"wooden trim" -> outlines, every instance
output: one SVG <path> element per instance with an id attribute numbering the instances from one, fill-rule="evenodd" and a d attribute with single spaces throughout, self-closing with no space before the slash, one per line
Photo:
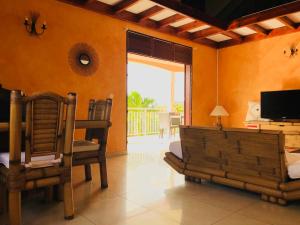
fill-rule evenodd
<path id="1" fill-rule="evenodd" d="M 177 27 L 177 34 L 180 34 L 188 31 L 201 26 L 205 25 L 206 24 L 200 21 L 194 21 L 190 23 L 189 23 L 179 27 L 178 29 Z"/>
<path id="2" fill-rule="evenodd" d="M 207 37 L 208 36 L 219 33 L 220 31 L 220 29 L 213 27 L 212 27 L 202 30 L 196 32 L 191 34 L 192 38 L 192 40 L 202 39 Z"/>
<path id="3" fill-rule="evenodd" d="M 203 39 L 195 39 L 194 41 L 200 44 L 201 44 L 212 47 L 212 48 L 216 48 L 218 47 L 218 43 L 209 39 L 205 38 L 201 38 Z"/>
<path id="4" fill-rule="evenodd" d="M 251 24 L 253 24 L 270 19 L 279 17 L 283 16 L 300 11 L 300 1 L 296 1 L 294 2 L 293 2 L 281 5 L 280 6 L 269 9 L 256 13 L 246 16 L 242 17 L 238 19 L 234 20 L 229 24 L 228 29 L 233 29 L 238 28 L 243 26 L 247 26 Z"/>
<path id="5" fill-rule="evenodd" d="M 275 37 L 287 34 L 298 32 L 300 31 L 300 27 L 299 26 L 295 29 L 291 29 L 287 27 L 282 27 L 272 30 L 268 35 L 260 34 L 254 34 L 246 36 L 243 39 L 243 41 L 238 43 L 232 40 L 229 40 L 224 42 L 220 42 L 218 46 L 218 48 L 223 48 L 233 46 L 239 44 L 247 43 L 249 42 L 263 40 L 263 39 Z"/>
<path id="6" fill-rule="evenodd" d="M 242 36 L 241 36 L 238 34 L 231 31 L 225 31 L 220 33 L 231 38 L 236 41 L 242 42 Z"/>
<path id="7" fill-rule="evenodd" d="M 139 0 L 122 0 L 122 1 L 118 3 L 112 7 L 115 14 L 116 14 L 120 13 L 124 11 L 135 4 L 139 2 Z"/>
<path id="8" fill-rule="evenodd" d="M 139 22 L 143 22 L 143 21 L 148 19 L 153 16 L 154 16 L 163 10 L 164 8 L 161 7 L 157 5 L 154 6 L 144 11 L 137 15 L 140 17 Z"/>
<path id="9" fill-rule="evenodd" d="M 296 29 L 297 27 L 296 23 L 295 23 L 290 19 L 286 16 L 281 17 L 275 18 L 277 19 L 281 22 L 286 26 L 292 29 Z"/>
<path id="10" fill-rule="evenodd" d="M 182 16 L 184 15 L 179 14 L 175 14 L 175 15 L 168 17 L 158 22 L 159 24 L 159 28 L 162 28 L 167 26 L 173 23 L 177 22 L 186 18 L 187 17 Z"/>
<path id="11" fill-rule="evenodd" d="M 138 14 L 136 14 L 126 11 L 129 7 L 139 2 L 139 0 L 123 0 L 119 3 L 113 6 L 107 4 L 96 0 L 57 0 L 59 1 L 99 13 L 130 22 L 164 33 L 215 48 L 221 48 L 272 37 L 299 31 L 298 26 L 300 25 L 290 20 L 286 15 L 300 11 L 300 1 L 292 2 L 236 19 L 229 23 L 223 22 L 215 18 L 211 17 L 196 9 L 175 0 L 151 0 L 155 3 L 158 4 Z M 274 18 L 285 24 L 285 27 L 279 28 L 272 30 L 268 30 L 258 25 L 257 23 Z M 162 9 L 166 8 L 177 11 L 179 13 L 159 21 L 155 21 L 149 18 L 164 10 Z M 247 27 L 255 31 L 257 34 L 242 36 L 232 32 L 232 30 L 241 27 Z M 217 43 L 205 38 L 215 34 L 223 34 L 233 39 Z M 169 25 L 180 20 L 189 17 L 196 20 L 194 21 L 176 28 Z M 192 33 L 187 31 L 204 25 L 209 25 L 209 28 Z"/>
<path id="12" fill-rule="evenodd" d="M 269 31 L 257 24 L 253 24 L 246 26 L 251 29 L 260 34 L 267 35 L 269 34 Z"/>
<path id="13" fill-rule="evenodd" d="M 159 23 L 155 21 L 148 18 L 143 18 L 141 23 L 140 21 L 141 17 L 139 16 L 142 14 L 135 14 L 127 11 L 123 11 L 119 13 L 115 14 L 113 10 L 112 6 L 109 5 L 99 1 L 94 2 L 90 3 L 86 3 L 81 1 L 75 0 L 58 0 L 58 1 L 73 5 L 74 6 L 78 7 L 98 13 L 129 22 L 141 25 L 141 24 L 146 27 L 150 29 L 164 33 L 191 41 L 189 33 L 181 35 L 177 35 L 176 28 L 169 26 L 169 25 L 159 28 Z"/>
<path id="14" fill-rule="evenodd" d="M 223 30 L 224 29 L 227 27 L 227 23 L 220 20 L 216 18 L 210 16 L 197 9 L 184 4 L 179 1 L 177 1 L 171 0 L 173 1 L 167 0 L 150 0 L 165 7 L 173 10 L 187 16 L 203 22 L 219 28 Z"/>

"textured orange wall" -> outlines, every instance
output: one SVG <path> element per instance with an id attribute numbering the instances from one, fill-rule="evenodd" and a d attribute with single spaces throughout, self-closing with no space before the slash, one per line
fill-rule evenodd
<path id="1" fill-rule="evenodd" d="M 113 126 L 110 132 L 108 147 L 110 154 L 124 152 L 126 148 L 126 30 L 131 29 L 164 39 L 193 47 L 193 124 L 211 124 L 211 118 L 207 115 L 215 103 L 215 74 L 214 70 L 216 50 L 166 35 L 105 16 L 62 3 L 54 0 L 28 0 L 24 1 L 16 0 L 5 1 L 0 0 L 1 5 L 0 14 L 0 19 L 3 23 L 0 27 L 1 44 L 0 49 L 0 82 L 5 87 L 13 89 L 21 89 L 29 94 L 33 92 L 46 90 L 64 94 L 70 91 L 78 92 L 78 103 L 77 118 L 83 119 L 87 117 L 87 106 L 89 98 L 106 98 L 110 93 L 114 94 L 112 118 Z M 68 51 L 76 42 L 85 42 L 94 47 L 99 55 L 100 62 L 98 71 L 91 77 L 85 77 L 75 74 L 68 65 Z M 48 27 L 45 34 L 39 37 L 30 37 L 23 26 L 24 17 L 29 15 L 30 10 L 39 11 L 41 15 L 40 21 L 47 21 Z"/>
<path id="2" fill-rule="evenodd" d="M 248 101 L 260 101 L 260 91 L 292 89 L 300 89 L 300 57 L 299 55 L 294 58 L 290 58 L 282 53 L 292 45 L 300 43 L 300 33 L 296 33 L 250 43 L 223 49 L 220 52 L 220 101 L 228 111 L 230 115 L 228 118 L 224 118 L 224 123 L 229 126 L 239 127 L 243 127 L 248 107 Z"/>

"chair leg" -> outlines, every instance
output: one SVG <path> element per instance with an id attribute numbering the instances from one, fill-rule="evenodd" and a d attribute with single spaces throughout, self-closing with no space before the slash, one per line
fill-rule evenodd
<path id="1" fill-rule="evenodd" d="M 16 191 L 12 192 L 10 190 L 9 195 L 9 217 L 10 225 L 21 225 L 21 193 L 20 191 Z"/>
<path id="2" fill-rule="evenodd" d="M 45 201 L 48 203 L 52 201 L 53 199 L 53 188 L 55 187 L 51 186 L 48 186 L 50 187 L 45 187 Z"/>
<path id="3" fill-rule="evenodd" d="M 63 189 L 63 185 L 61 184 L 57 184 L 59 185 L 55 185 L 54 188 L 54 197 L 56 201 L 63 201 L 64 199 Z"/>
<path id="4" fill-rule="evenodd" d="M 86 164 L 84 165 L 85 169 L 85 177 L 86 181 L 88 181 L 92 180 L 91 169 L 91 165 L 90 164 Z"/>
<path id="5" fill-rule="evenodd" d="M 74 205 L 73 194 L 73 190 L 71 182 L 68 182 L 64 184 L 64 212 L 65 218 L 66 220 L 70 220 L 74 218 Z"/>
<path id="6" fill-rule="evenodd" d="M 5 202 L 5 191 L 6 191 L 3 184 L 0 183 L 0 214 L 4 213 L 4 209 L 5 207 L 4 208 Z"/>
<path id="7" fill-rule="evenodd" d="M 100 172 L 101 184 L 101 188 L 103 189 L 108 187 L 107 172 L 106 163 L 106 159 L 104 158 L 99 164 Z"/>

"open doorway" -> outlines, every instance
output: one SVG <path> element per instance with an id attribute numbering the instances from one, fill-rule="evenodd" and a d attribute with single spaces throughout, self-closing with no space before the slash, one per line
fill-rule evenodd
<path id="1" fill-rule="evenodd" d="M 185 124 L 189 117 L 185 114 L 191 111 L 186 109 L 185 99 L 186 97 L 186 78 L 185 73 L 186 66 L 181 63 L 177 63 L 128 53 L 127 76 L 127 134 L 128 152 L 160 152 L 167 149 L 171 141 L 179 140 L 179 126 Z"/>
<path id="2" fill-rule="evenodd" d="M 192 64 L 192 48 L 132 31 L 127 31 L 127 144 L 128 153 L 137 152 L 161 153 L 167 150 L 171 141 L 179 140 L 179 125 L 191 125 L 191 88 L 192 76 L 191 72 Z"/>

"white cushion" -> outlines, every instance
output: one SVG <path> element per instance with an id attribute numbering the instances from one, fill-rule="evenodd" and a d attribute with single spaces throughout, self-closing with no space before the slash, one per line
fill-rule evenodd
<path id="1" fill-rule="evenodd" d="M 291 179 L 299 179 L 300 177 L 300 153 L 291 153 L 287 151 L 285 151 L 286 160 L 287 164 L 288 174 Z"/>
<path id="2" fill-rule="evenodd" d="M 49 155 L 45 156 L 31 157 L 31 162 L 27 164 L 25 164 L 25 167 L 36 168 L 51 166 L 53 166 L 53 165 L 61 162 L 62 155 L 61 154 L 61 158 L 57 159 L 56 160 L 54 155 Z M 0 153 L 0 164 L 2 164 L 8 168 L 9 168 L 9 153 Z M 23 151 L 21 154 L 21 163 L 24 164 L 25 162 L 25 154 Z"/>
<path id="3" fill-rule="evenodd" d="M 73 152 L 80 152 L 91 151 L 95 151 L 99 150 L 100 145 L 94 142 L 85 140 L 75 140 L 73 146 Z"/>
<path id="4" fill-rule="evenodd" d="M 173 141 L 175 142 L 171 142 L 169 146 L 169 148 L 170 152 L 171 152 L 178 157 L 178 158 L 183 159 L 182 153 L 181 142 L 179 141 Z"/>

